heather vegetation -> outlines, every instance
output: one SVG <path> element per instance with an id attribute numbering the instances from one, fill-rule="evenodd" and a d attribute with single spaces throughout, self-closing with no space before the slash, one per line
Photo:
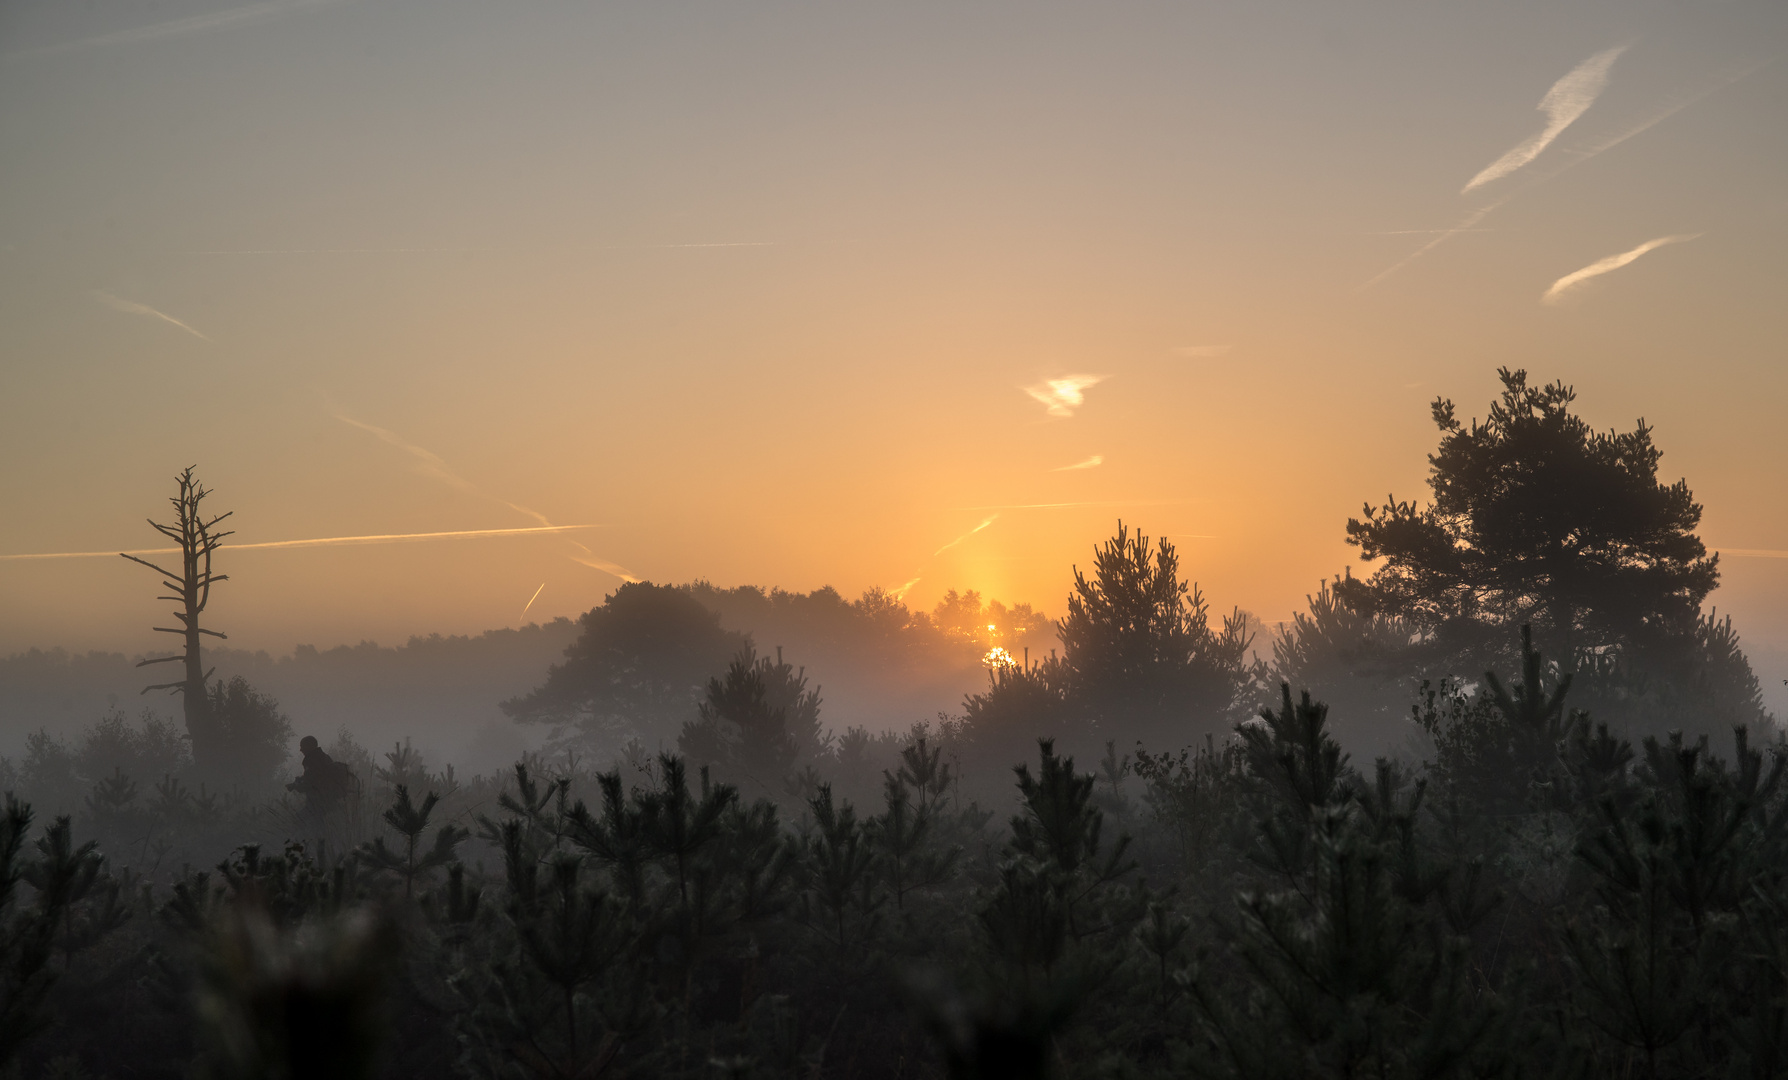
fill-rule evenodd
<path id="1" fill-rule="evenodd" d="M 288 757 L 297 724 L 247 678 L 209 679 L 194 645 L 179 689 L 187 723 L 110 713 L 71 742 L 40 732 L 5 770 L 0 846 L 0 1066 L 25 1076 L 924 1077 L 1218 1077 L 1788 1076 L 1788 755 L 1730 625 L 1702 612 L 1719 570 L 1694 534 L 1701 513 L 1684 483 L 1662 484 L 1649 429 L 1599 435 L 1570 413 L 1571 391 L 1505 371 L 1502 400 L 1469 428 L 1437 401 L 1432 504 L 1392 501 L 1346 526 L 1376 570 L 1323 586 L 1294 621 L 1273 631 L 1212 609 L 1171 546 L 1121 524 L 1075 575 L 1059 624 L 964 593 L 920 614 L 889 598 L 628 584 L 582 618 L 562 658 L 502 709 L 546 743 L 502 771 L 456 772 L 401 742 L 372 752 L 343 730 Z M 869 644 L 898 672 L 944 653 L 986 672 L 958 707 L 890 731 L 834 716 L 820 678 L 831 656 Z M 770 635 L 793 625 L 828 628 L 807 656 Z M 175 510 L 204 523 L 189 473 Z M 770 633 L 729 630 L 742 610 Z"/>

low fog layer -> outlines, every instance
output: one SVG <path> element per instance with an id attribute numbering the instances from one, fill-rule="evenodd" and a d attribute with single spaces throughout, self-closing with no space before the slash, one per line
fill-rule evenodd
<path id="1" fill-rule="evenodd" d="M 542 748 L 550 739 L 547 727 L 515 724 L 499 706 L 537 687 L 578 635 L 578 623 L 565 618 L 472 636 L 418 636 L 397 647 L 368 642 L 324 648 L 301 644 L 284 656 L 219 647 L 205 653 L 217 679 L 243 678 L 276 701 L 297 732 L 331 740 L 344 730 L 363 746 L 378 750 L 406 740 L 435 765 L 453 764 L 463 772 L 499 772 L 528 750 Z M 767 655 L 780 650 L 822 692 L 824 723 L 841 731 L 857 726 L 878 734 L 905 728 L 943 712 L 959 713 L 965 696 L 987 688 L 986 654 L 996 646 L 1021 659 L 1028 647 L 1043 656 L 1055 643 L 1053 631 L 1039 615 L 953 593 L 932 612 L 915 614 L 883 595 L 852 603 L 828 588 L 805 594 L 751 588 L 721 589 L 700 582 L 682 590 L 719 615 L 719 626 L 733 634 L 728 656 L 748 642 Z M 135 719 L 146 712 L 177 722 L 181 703 L 165 691 L 140 693 L 155 671 L 136 667 L 137 656 L 36 649 L 0 659 L 0 754 L 18 758 L 28 733 L 43 730 L 66 741 L 111 712 Z M 691 684 L 688 713 L 693 720 L 698 686 Z"/>

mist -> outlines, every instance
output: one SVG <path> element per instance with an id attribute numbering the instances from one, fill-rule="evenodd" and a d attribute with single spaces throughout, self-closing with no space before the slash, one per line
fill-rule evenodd
<path id="1" fill-rule="evenodd" d="M 1778 1077 L 1788 1064 L 1788 549 L 1787 364 L 1788 6 L 1766 0 L 1410 6 L 1360 1 L 829 4 L 500 5 L 481 0 L 14 0 L 0 9 L 0 1080 L 1179 1080 Z"/>

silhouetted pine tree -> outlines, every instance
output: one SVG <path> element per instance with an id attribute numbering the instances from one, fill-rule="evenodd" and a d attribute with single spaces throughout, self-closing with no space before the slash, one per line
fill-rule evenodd
<path id="1" fill-rule="evenodd" d="M 1074 588 L 1059 630 L 1063 648 L 1063 685 L 1073 709 L 1090 719 L 1104 737 L 1171 750 L 1195 743 L 1207 733 L 1224 731 L 1249 708 L 1261 674 L 1247 654 L 1252 635 L 1239 611 L 1212 628 L 1207 603 L 1196 587 L 1180 579 L 1177 550 L 1164 539 L 1152 550 L 1142 533 L 1131 535 L 1120 521 L 1118 534 L 1095 551 L 1093 574 L 1090 578 L 1076 566 Z"/>

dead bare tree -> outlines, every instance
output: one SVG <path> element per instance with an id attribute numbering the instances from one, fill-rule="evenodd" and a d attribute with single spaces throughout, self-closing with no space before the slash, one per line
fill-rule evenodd
<path id="1" fill-rule="evenodd" d="M 153 528 L 179 545 L 181 569 L 177 572 L 124 552 L 121 556 L 163 574 L 164 584 L 173 594 L 158 597 L 181 605 L 174 613 L 180 627 L 153 627 L 155 631 L 184 635 L 184 650 L 178 654 L 141 661 L 138 666 L 184 661 L 185 675 L 181 680 L 148 686 L 142 693 L 163 689 L 182 695 L 187 729 L 196 755 L 204 753 L 213 742 L 207 721 L 207 683 L 211 673 L 202 667 L 201 638 L 204 634 L 225 640 L 225 633 L 201 627 L 200 617 L 207 605 L 212 585 L 229 579 L 212 571 L 212 555 L 231 531 L 215 532 L 215 527 L 232 514 L 228 512 L 206 519 L 200 505 L 210 493 L 194 476 L 194 468 L 190 466 L 177 476 L 178 493 L 169 500 L 176 512 L 173 524 L 149 523 Z"/>

